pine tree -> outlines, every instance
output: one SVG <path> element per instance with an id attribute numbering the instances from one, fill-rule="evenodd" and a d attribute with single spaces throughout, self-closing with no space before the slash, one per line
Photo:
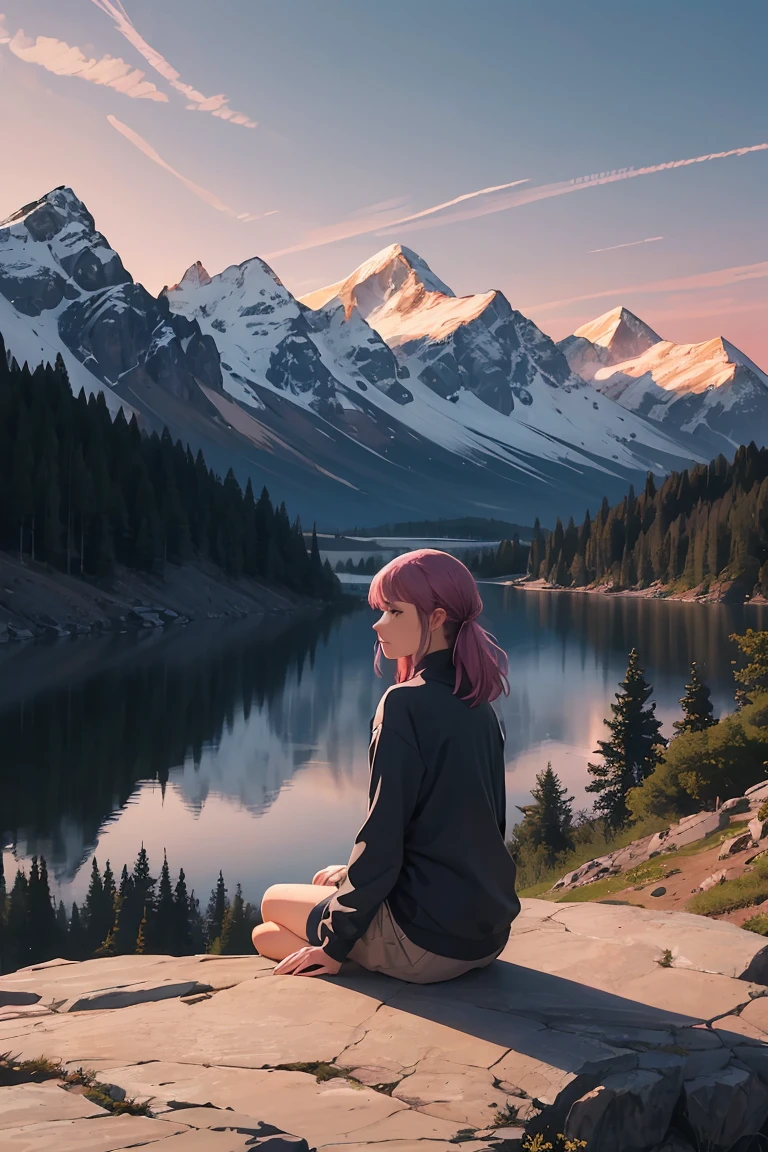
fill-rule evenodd
<path id="1" fill-rule="evenodd" d="M 143 913 L 137 936 L 135 950 L 135 954 L 140 955 L 145 954 L 146 950 L 147 916 L 147 910 L 144 906 Z"/>
<path id="2" fill-rule="evenodd" d="M 109 859 L 107 859 L 102 881 L 102 890 L 100 902 L 100 918 L 99 931 L 101 935 L 101 940 L 105 939 L 114 921 L 114 904 L 116 893 L 116 886 Z"/>
<path id="3" fill-rule="evenodd" d="M 685 685 L 686 693 L 679 701 L 683 711 L 683 718 L 674 722 L 673 727 L 679 733 L 688 731 L 695 732 L 701 731 L 717 723 L 713 715 L 713 707 L 710 697 L 710 690 L 699 678 L 695 660 L 691 662 L 690 682 Z"/>
<path id="4" fill-rule="evenodd" d="M 147 853 L 142 842 L 131 876 L 131 886 L 126 892 L 126 898 L 121 910 L 122 947 L 131 952 L 134 950 L 142 918 L 146 918 L 148 923 L 152 921 L 155 905 L 155 885 L 157 881 L 150 874 L 150 866 Z"/>
<path id="5" fill-rule="evenodd" d="M 8 959 L 7 952 L 8 944 L 7 921 L 7 899 L 2 851 L 0 851 L 0 974 L 8 970 Z M 0 337 L 0 372 L 2 372 L 3 364 L 3 359 L 5 352 L 1 334 Z"/>
<path id="6" fill-rule="evenodd" d="M 176 955 L 189 955 L 193 953 L 192 931 L 190 922 L 192 902 L 187 892 L 184 871 L 182 867 L 174 892 L 171 944 L 171 954 Z"/>
<path id="7" fill-rule="evenodd" d="M 250 955 L 253 951 L 251 935 L 252 931 L 253 909 L 251 905 L 244 902 L 240 883 L 238 883 L 231 907 L 225 912 L 220 940 L 222 954 Z"/>
<path id="8" fill-rule="evenodd" d="M 89 951 L 95 951 L 103 942 L 105 937 L 101 934 L 103 926 L 102 916 L 103 900 L 103 884 L 97 860 L 95 855 L 92 859 L 92 866 L 90 882 L 85 902 L 83 908 L 83 915 Z"/>
<path id="9" fill-rule="evenodd" d="M 85 959 L 88 951 L 87 936 L 81 920 L 80 912 L 77 903 L 73 902 L 69 924 L 68 943 L 68 959 L 79 960 Z"/>
<path id="10" fill-rule="evenodd" d="M 164 852 L 164 859 L 159 880 L 157 906 L 154 912 L 151 934 L 151 943 L 152 951 L 164 954 L 172 953 L 173 949 L 174 924 L 175 914 L 173 894 L 167 858 Z"/>
<path id="11" fill-rule="evenodd" d="M 194 890 L 191 890 L 189 898 L 189 921 L 191 941 L 191 954 L 200 955 L 206 952 L 209 943 L 204 919 L 200 911 L 199 900 L 195 895 Z"/>
<path id="12" fill-rule="evenodd" d="M 216 941 L 220 941 L 225 913 L 230 905 L 224 881 L 221 870 L 215 889 L 211 891 L 206 917 L 207 935 L 211 949 Z"/>
<path id="13" fill-rule="evenodd" d="M 567 796 L 567 788 L 562 786 L 559 778 L 553 770 L 550 760 L 545 770 L 536 776 L 536 786 L 530 791 L 535 803 L 517 807 L 523 815 L 523 821 L 515 827 L 515 839 L 525 848 L 535 850 L 543 847 L 547 864 L 552 867 L 558 857 L 573 847 L 572 827 L 573 821 L 572 803 L 574 796 Z"/>
<path id="14" fill-rule="evenodd" d="M 743 668 L 734 670 L 734 676 L 737 686 L 735 696 L 737 712 L 749 704 L 756 695 L 768 692 L 768 631 L 759 631 L 748 628 L 744 635 L 730 634 L 728 638 L 736 644 L 742 657 L 746 658 L 747 663 Z"/>
<path id="15" fill-rule="evenodd" d="M 633 648 L 630 654 L 626 677 L 620 684 L 621 692 L 616 693 L 617 703 L 610 706 L 615 718 L 603 721 L 612 735 L 608 741 L 598 741 L 596 752 L 603 757 L 603 764 L 588 764 L 588 770 L 594 781 L 584 789 L 599 794 L 594 806 L 596 813 L 604 818 L 607 827 L 612 831 L 622 828 L 628 823 L 630 816 L 626 801 L 628 791 L 642 783 L 652 772 L 661 759 L 660 748 L 667 742 L 658 734 L 662 723 L 655 718 L 655 702 L 646 708 L 646 703 L 653 690 L 644 678 L 637 651 Z"/>
<path id="16" fill-rule="evenodd" d="M 31 939 L 28 909 L 28 880 L 23 870 L 17 869 L 15 880 L 9 898 L 7 918 L 8 943 L 7 954 L 9 958 L 8 970 L 13 971 L 19 968 L 28 966 L 31 962 Z"/>

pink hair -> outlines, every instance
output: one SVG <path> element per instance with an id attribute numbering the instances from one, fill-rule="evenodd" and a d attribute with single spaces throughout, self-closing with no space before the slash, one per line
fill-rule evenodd
<path id="1" fill-rule="evenodd" d="M 415 676 L 430 644 L 429 616 L 437 607 L 446 611 L 443 629 L 457 669 L 454 694 L 458 692 L 464 672 L 472 688 L 465 700 L 473 700 L 472 708 L 482 701 L 494 701 L 502 692 L 507 696 L 510 690 L 506 677 L 508 670 L 508 657 L 476 619 L 482 610 L 483 604 L 474 578 L 468 568 L 453 555 L 439 550 L 425 548 L 408 552 L 394 558 L 372 577 L 368 597 L 369 606 L 382 610 L 386 609 L 385 600 L 409 603 L 415 606 L 421 629 L 420 643 L 415 655 L 398 658 L 395 680 L 400 683 Z M 377 636 L 375 648 L 374 672 L 381 678 L 382 646 Z"/>

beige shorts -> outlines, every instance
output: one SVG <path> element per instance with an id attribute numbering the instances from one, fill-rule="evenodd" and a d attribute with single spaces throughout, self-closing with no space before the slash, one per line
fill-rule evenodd
<path id="1" fill-rule="evenodd" d="M 480 959 L 467 961 L 440 956 L 413 944 L 394 920 L 388 902 L 384 901 L 379 907 L 371 923 L 363 936 L 358 939 L 348 955 L 348 959 L 353 960 L 364 968 L 414 983 L 431 983 L 452 979 L 472 969 L 485 967 L 498 957 L 504 946 L 491 955 Z"/>

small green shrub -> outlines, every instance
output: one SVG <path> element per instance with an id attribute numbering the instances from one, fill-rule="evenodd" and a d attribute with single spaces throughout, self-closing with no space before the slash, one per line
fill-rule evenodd
<path id="1" fill-rule="evenodd" d="M 764 936 L 768 936 L 768 914 L 764 913 L 758 913 L 743 923 L 741 927 L 747 930 Z"/>
<path id="2" fill-rule="evenodd" d="M 755 862 L 754 870 L 695 895 L 687 903 L 687 911 L 702 915 L 715 915 L 761 903 L 768 898 L 768 858 L 764 857 Z"/>

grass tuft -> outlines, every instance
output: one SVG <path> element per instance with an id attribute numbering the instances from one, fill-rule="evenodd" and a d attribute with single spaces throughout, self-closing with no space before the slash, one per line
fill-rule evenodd
<path id="1" fill-rule="evenodd" d="M 764 857 L 755 861 L 753 871 L 716 885 L 704 892 L 696 894 L 687 903 L 686 910 L 699 915 L 712 916 L 761 903 L 768 898 L 768 858 Z"/>

